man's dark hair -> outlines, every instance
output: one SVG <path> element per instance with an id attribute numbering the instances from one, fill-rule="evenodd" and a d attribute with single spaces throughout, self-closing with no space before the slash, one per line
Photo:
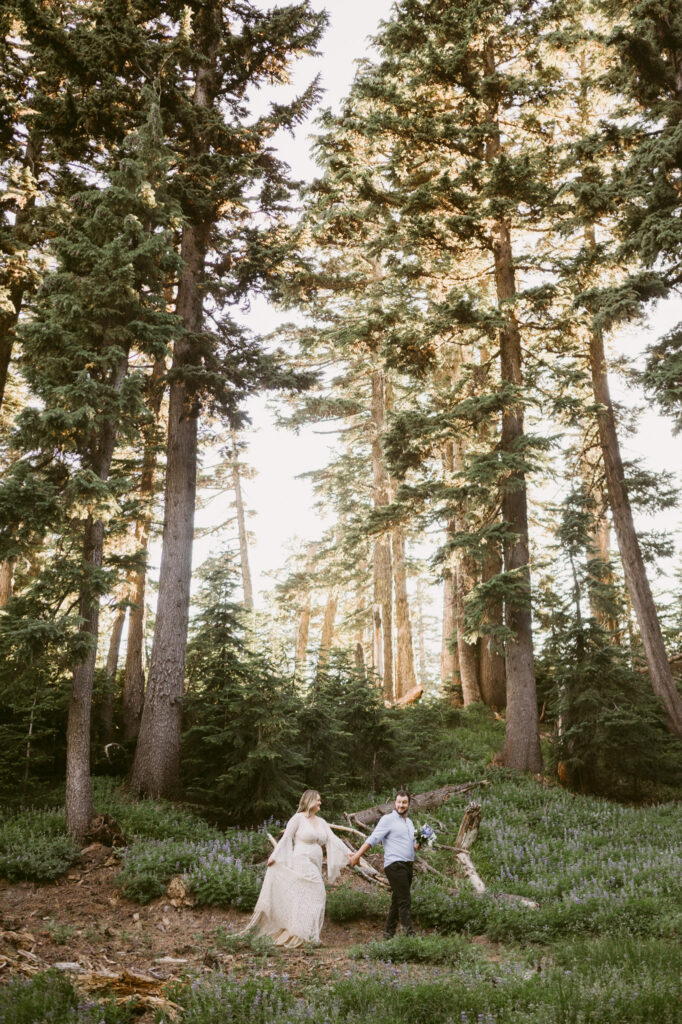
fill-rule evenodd
<path id="1" fill-rule="evenodd" d="M 396 792 L 396 800 L 398 798 L 397 797 L 404 796 L 408 798 L 408 801 L 412 801 L 410 795 L 406 790 L 402 789 Z"/>

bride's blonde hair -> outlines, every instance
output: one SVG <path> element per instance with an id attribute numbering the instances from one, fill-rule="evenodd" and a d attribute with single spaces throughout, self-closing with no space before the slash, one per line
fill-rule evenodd
<path id="1" fill-rule="evenodd" d="M 304 813 L 309 816 L 312 805 L 319 799 L 321 799 L 319 792 L 311 789 L 308 789 L 303 792 L 299 802 L 298 811 Z"/>

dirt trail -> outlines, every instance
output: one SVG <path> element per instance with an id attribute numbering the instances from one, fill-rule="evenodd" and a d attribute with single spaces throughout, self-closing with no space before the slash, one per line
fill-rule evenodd
<path id="1" fill-rule="evenodd" d="M 48 884 L 0 881 L 0 981 L 17 971 L 28 973 L 54 965 L 78 965 L 69 968 L 76 978 L 80 972 L 138 972 L 165 982 L 188 971 L 201 972 L 227 968 L 237 975 L 262 970 L 266 973 L 286 973 L 291 977 L 333 976 L 359 968 L 358 962 L 347 957 L 348 947 L 380 938 L 380 923 L 357 921 L 343 926 L 326 921 L 322 935 L 322 947 L 310 950 L 284 950 L 267 957 L 249 950 L 234 954 L 221 949 L 215 932 L 221 927 L 227 933 L 242 929 L 250 915 L 231 909 L 193 907 L 165 895 L 143 907 L 123 897 L 114 882 L 120 866 L 107 847 L 93 845 L 63 878 Z"/>

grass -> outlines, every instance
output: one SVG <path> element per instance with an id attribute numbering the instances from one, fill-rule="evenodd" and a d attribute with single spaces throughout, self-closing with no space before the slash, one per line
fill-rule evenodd
<path id="1" fill-rule="evenodd" d="M 0 986 L 0 1024 L 64 1024 L 131 1024 L 136 1019 L 135 1000 L 128 1000 L 120 1004 L 114 1000 L 86 998 L 78 994 L 69 980 L 56 971 L 48 971 L 29 978 L 20 976 L 11 979 L 6 985 Z"/>
<path id="2" fill-rule="evenodd" d="M 452 714 L 450 725 L 421 748 L 438 754 L 413 791 L 486 776 L 491 783 L 420 817 L 437 826 L 441 846 L 424 855 L 448 880 L 418 875 L 413 890 L 413 912 L 418 927 L 434 933 L 351 947 L 354 969 L 323 984 L 315 971 L 297 981 L 287 977 L 288 956 L 257 935 L 239 936 L 218 928 L 205 943 L 233 955 L 245 978 L 213 972 L 180 985 L 167 994 L 183 1007 L 179 1024 L 298 1024 L 313 1021 L 317 1024 L 390 1024 L 404 1020 L 419 1024 L 682 1024 L 682 892 L 682 816 L 677 801 L 641 808 L 574 794 L 485 764 L 500 742 L 500 724 L 481 708 Z M 267 845 L 262 833 L 237 830 L 219 831 L 177 805 L 155 800 L 135 804 L 105 780 L 96 786 L 97 809 L 114 815 L 133 841 L 123 857 L 120 881 L 125 894 L 142 902 L 162 893 L 171 875 L 182 873 L 199 902 L 250 908 L 258 891 Z M 93 1011 L 61 977 L 41 975 L 0 990 L 0 1024 L 27 1024 L 48 1019 L 58 1024 L 127 1024 L 131 1010 L 105 1001 Z M 0 836 L 0 856 L 14 878 L 27 869 L 44 878 L 68 864 L 75 850 L 66 844 L 62 811 L 31 811 L 5 818 Z M 490 892 L 480 898 L 456 875 L 451 846 L 468 800 L 481 802 L 483 822 L 471 855 Z M 346 883 L 327 891 L 327 917 L 335 922 L 383 918 L 389 900 L 385 892 L 359 892 Z M 539 909 L 528 909 L 499 898 L 501 893 L 523 895 L 537 901 Z M 387 794 L 364 794 L 354 807 L 382 800 Z M 60 925 L 50 922 L 55 940 L 68 937 Z M 424 714 L 423 729 L 433 728 L 432 718 Z M 168 1020 L 159 1011 L 157 1024 Z"/>
<path id="3" fill-rule="evenodd" d="M 63 809 L 39 810 L 30 809 L 4 818 L 0 828 L 0 876 L 12 881 L 23 879 L 41 882 L 51 881 L 63 874 L 78 856 L 78 848 L 75 842 L 66 835 L 65 815 Z"/>

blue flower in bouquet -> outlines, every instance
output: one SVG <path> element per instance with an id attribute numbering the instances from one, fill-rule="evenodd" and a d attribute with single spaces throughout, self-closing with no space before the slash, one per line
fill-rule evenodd
<path id="1" fill-rule="evenodd" d="M 436 838 L 434 830 L 426 823 L 415 830 L 415 840 L 422 846 L 426 846 L 430 848 L 434 846 Z"/>

